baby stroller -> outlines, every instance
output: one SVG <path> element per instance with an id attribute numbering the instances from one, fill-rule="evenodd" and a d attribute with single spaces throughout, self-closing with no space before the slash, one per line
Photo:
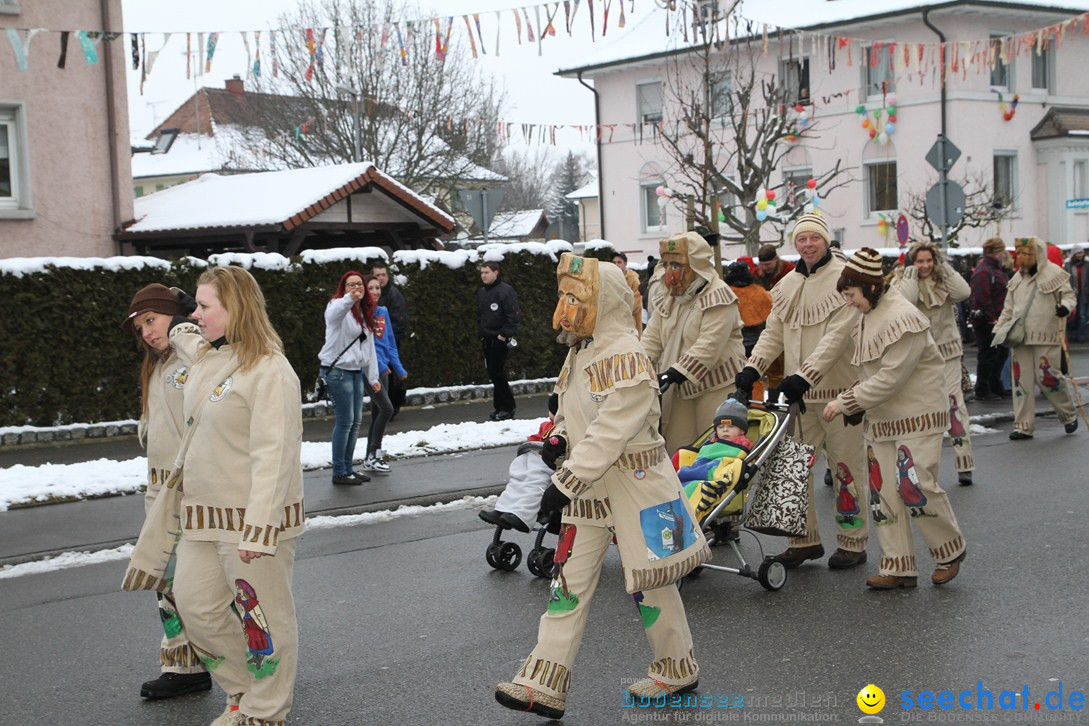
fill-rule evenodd
<path id="1" fill-rule="evenodd" d="M 738 546 L 742 524 L 748 514 L 749 502 L 754 499 L 754 494 L 762 485 L 762 471 L 778 445 L 792 427 L 795 413 L 786 406 L 773 404 L 756 404 L 749 411 L 749 426 L 746 436 L 755 443 L 745 460 L 746 469 L 755 473 L 751 479 L 742 478 L 726 487 L 718 501 L 701 519 L 701 528 L 710 546 L 727 544 L 738 561 L 739 567 L 706 564 L 694 571 L 693 576 L 705 569 L 731 573 L 757 580 L 766 590 L 777 591 L 786 584 L 787 571 L 783 564 L 767 556 L 755 570 L 746 561 Z M 686 455 L 691 458 L 714 433 L 712 426 L 689 446 L 678 451 L 680 464 L 686 463 Z"/>
<path id="2" fill-rule="evenodd" d="M 533 547 L 527 558 L 527 569 L 537 577 L 549 578 L 553 577 L 555 549 L 543 546 L 551 513 L 539 511 L 540 498 L 550 482 L 552 471 L 545 465 L 540 456 L 542 441 L 529 441 L 520 445 L 509 469 L 509 481 L 494 510 L 486 510 L 479 513 L 480 518 L 496 527 L 491 544 L 486 549 L 486 561 L 493 568 L 505 571 L 514 571 L 522 561 L 522 549 L 517 543 L 501 540 L 505 531 L 514 530 L 529 533 L 534 519 L 536 520 L 536 534 Z"/>

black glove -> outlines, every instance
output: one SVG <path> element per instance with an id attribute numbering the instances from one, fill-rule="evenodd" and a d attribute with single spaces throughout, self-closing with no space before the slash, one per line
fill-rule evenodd
<path id="1" fill-rule="evenodd" d="M 684 383 L 687 379 L 684 375 L 671 366 L 666 372 L 659 375 L 658 378 L 660 393 L 664 393 L 672 384 L 679 384 Z"/>
<path id="2" fill-rule="evenodd" d="M 558 435 L 554 435 L 547 438 L 543 443 L 541 451 L 541 457 L 544 463 L 552 470 L 556 470 L 557 466 L 557 460 L 566 453 L 567 447 L 567 440 L 563 437 Z"/>
<path id="3" fill-rule="evenodd" d="M 747 389 L 740 389 L 740 388 L 729 394 L 728 399 L 732 399 L 738 401 L 747 408 L 749 407 L 751 400 L 751 390 Z"/>
<path id="4" fill-rule="evenodd" d="M 781 382 L 778 388 L 778 393 L 783 395 L 788 404 L 798 403 L 800 412 L 805 413 L 804 396 L 811 388 L 810 384 L 798 374 L 793 374 L 784 378 Z"/>
<path id="5" fill-rule="evenodd" d="M 1070 314 L 1070 310 L 1065 306 L 1060 304 L 1056 306 L 1056 315 L 1061 318 L 1066 317 Z"/>
<path id="6" fill-rule="evenodd" d="M 182 315 L 172 316 L 168 329 L 168 333 L 173 330 L 173 328 L 180 324 L 194 324 L 192 320 L 187 317 Z"/>
<path id="7" fill-rule="evenodd" d="M 761 374 L 754 368 L 750 366 L 745 366 L 735 377 L 735 384 L 737 389 L 747 391 L 751 398 L 751 392 L 756 382 L 760 380 Z"/>
<path id="8" fill-rule="evenodd" d="M 844 426 L 856 426 L 861 424 L 864 416 L 864 412 L 860 412 L 855 414 L 843 414 L 843 418 Z"/>
<path id="9" fill-rule="evenodd" d="M 544 525 L 547 532 L 554 535 L 559 535 L 562 524 L 562 510 L 554 510 L 549 515 L 547 520 Z"/>
<path id="10" fill-rule="evenodd" d="M 987 323 L 987 317 L 985 312 L 977 309 L 972 311 L 969 315 L 969 319 L 972 323 L 976 324 Z"/>
<path id="11" fill-rule="evenodd" d="M 188 317 L 197 309 L 197 303 L 194 297 L 177 288 L 172 288 L 176 293 L 184 315 Z"/>
<path id="12" fill-rule="evenodd" d="M 542 495 L 540 510 L 550 512 L 561 510 L 568 505 L 571 501 L 554 483 L 550 483 Z"/>

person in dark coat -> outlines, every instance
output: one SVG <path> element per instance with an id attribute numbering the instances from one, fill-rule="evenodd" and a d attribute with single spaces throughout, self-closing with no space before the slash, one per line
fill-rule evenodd
<path id="1" fill-rule="evenodd" d="M 972 321 L 977 343 L 977 374 L 975 388 L 975 399 L 982 401 L 993 401 L 1010 395 L 1001 382 L 1002 369 L 1008 353 L 1006 347 L 993 345 L 994 327 L 1004 305 L 1009 277 L 1000 262 L 1006 251 L 1002 239 L 995 237 L 986 241 L 983 246 L 983 255 L 972 274 L 970 284 L 971 289 Z"/>
<path id="2" fill-rule="evenodd" d="M 490 417 L 494 422 L 514 418 L 516 404 L 508 382 L 505 364 L 509 347 L 517 345 L 513 337 L 517 334 L 520 316 L 516 293 L 511 286 L 500 280 L 500 268 L 498 263 L 489 261 L 482 264 L 480 273 L 483 286 L 478 292 L 477 300 L 478 316 L 478 336 L 481 341 L 488 375 L 494 387 L 493 396 L 494 410 Z"/>
<path id="3" fill-rule="evenodd" d="M 410 336 L 409 319 L 406 300 L 402 293 L 393 283 L 389 275 L 388 268 L 384 263 L 377 263 L 372 265 L 372 275 L 381 285 L 381 294 L 377 306 L 385 307 L 388 313 L 395 338 L 402 348 Z M 391 375 L 387 392 L 394 409 L 391 420 L 396 417 L 405 400 L 406 390 L 400 378 Z"/>

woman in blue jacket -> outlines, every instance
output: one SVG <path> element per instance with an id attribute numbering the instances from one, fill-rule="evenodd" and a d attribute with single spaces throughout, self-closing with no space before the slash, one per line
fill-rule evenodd
<path id="1" fill-rule="evenodd" d="M 371 421 L 367 441 L 367 452 L 363 464 L 363 469 L 380 474 L 389 474 L 390 467 L 385 458 L 385 453 L 381 445 L 386 426 L 393 414 L 394 409 L 388 394 L 388 380 L 391 373 L 404 381 L 408 375 L 399 358 L 396 340 L 387 309 L 376 304 L 382 292 L 380 282 L 372 276 L 367 276 L 367 291 L 375 306 L 375 323 L 374 336 L 380 382 L 380 388 L 371 395 Z"/>

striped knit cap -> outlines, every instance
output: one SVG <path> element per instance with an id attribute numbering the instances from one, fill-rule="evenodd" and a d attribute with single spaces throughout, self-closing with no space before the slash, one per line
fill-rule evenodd
<path id="1" fill-rule="evenodd" d="M 831 238 L 827 224 L 821 216 L 814 214 L 803 214 L 797 221 L 791 233 L 791 239 L 792 243 L 796 240 L 797 236 L 803 232 L 815 232 L 823 238 L 826 243 L 830 243 Z"/>
<path id="2" fill-rule="evenodd" d="M 862 285 L 882 285 L 884 281 L 882 270 L 882 256 L 872 248 L 861 248 L 848 259 L 840 277 Z"/>

